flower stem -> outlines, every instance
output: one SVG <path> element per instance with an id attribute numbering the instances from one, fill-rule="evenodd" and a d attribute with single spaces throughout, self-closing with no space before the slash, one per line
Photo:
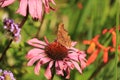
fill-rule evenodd
<path id="1" fill-rule="evenodd" d="M 6 53 L 10 46 L 13 40 L 14 39 L 10 39 L 10 40 L 7 46 L 3 52 L 1 58 L 0 59 L 0 63 L 2 61 L 6 54 Z M 22 27 L 25 23 L 28 17 L 28 13 L 23 19 L 20 24 L 19 27 L 22 28 Z"/>
<path id="2" fill-rule="evenodd" d="M 116 8 L 118 8 L 116 15 L 116 44 L 115 57 L 115 73 L 114 80 L 117 80 L 117 64 L 118 60 L 117 62 L 118 58 L 118 47 L 119 43 L 118 45 L 119 33 L 119 3 L 120 1 L 119 0 L 115 0 L 117 1 L 116 6 Z"/>
<path id="3" fill-rule="evenodd" d="M 45 18 L 45 13 L 44 11 L 42 19 L 37 32 L 35 36 L 37 38 L 39 38 L 39 34 L 42 26 L 43 24 L 43 22 Z"/>
<path id="4" fill-rule="evenodd" d="M 13 39 L 12 38 L 3 52 L 2 57 L 1 55 L 0 62 L 1 62 L 5 56 L 8 49 L 9 49 L 11 42 L 12 44 Z"/>
<path id="5" fill-rule="evenodd" d="M 28 17 L 28 12 L 27 14 L 23 19 L 19 25 L 19 28 L 22 28 L 26 21 Z"/>

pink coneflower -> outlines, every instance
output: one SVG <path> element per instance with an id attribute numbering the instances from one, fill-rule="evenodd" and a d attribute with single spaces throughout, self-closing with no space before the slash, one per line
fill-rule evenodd
<path id="1" fill-rule="evenodd" d="M 32 66 L 35 62 L 36 64 L 36 65 L 34 69 L 35 74 L 37 74 L 38 76 L 41 66 L 45 64 L 49 64 L 48 65 L 45 72 L 45 76 L 47 79 L 51 79 L 53 77 L 52 73 L 53 75 L 53 67 L 55 70 L 57 75 L 59 75 L 63 76 L 67 79 L 71 78 L 70 77 L 70 70 L 76 68 L 81 74 L 82 72 L 82 68 L 83 70 L 86 66 L 86 58 L 85 60 L 86 54 L 84 52 L 79 50 L 73 47 L 76 45 L 76 42 L 71 42 L 71 46 L 69 47 L 65 46 L 58 42 L 60 41 L 56 40 L 54 42 L 50 43 L 48 41 L 45 36 L 45 42 L 39 40 L 35 38 L 32 39 L 28 41 L 28 44 L 35 47 L 34 49 L 30 50 L 26 56 L 26 57 L 29 61 L 27 65 L 30 66 Z"/>
<path id="2" fill-rule="evenodd" d="M 55 5 L 55 2 L 52 0 L 19 0 L 20 4 L 19 5 L 19 9 L 18 7 L 17 13 L 21 14 L 22 16 L 26 16 L 27 15 L 27 11 L 28 11 L 30 15 L 31 15 L 33 19 L 37 19 L 41 20 L 42 18 L 43 12 L 45 11 L 47 13 L 51 12 L 49 11 L 51 10 L 55 10 L 50 6 L 50 2 L 51 3 Z M 16 1 L 14 0 L 1 0 L 0 2 L 0 6 L 3 7 L 7 6 L 13 3 L 14 2 Z M 43 10 L 44 8 L 44 11 Z"/>
<path id="3" fill-rule="evenodd" d="M 13 3 L 15 0 L 0 0 L 0 6 L 3 7 L 7 6 Z"/>

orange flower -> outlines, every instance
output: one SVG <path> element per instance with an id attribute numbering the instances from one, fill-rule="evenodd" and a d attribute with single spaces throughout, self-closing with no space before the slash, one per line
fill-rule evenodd
<path id="1" fill-rule="evenodd" d="M 104 29 L 102 32 L 102 34 L 106 34 L 108 31 L 108 29 Z"/>
<path id="2" fill-rule="evenodd" d="M 85 40 L 84 39 L 83 44 L 89 44 L 90 45 L 87 50 L 87 53 L 91 53 L 95 50 L 96 44 L 97 42 L 98 44 L 98 40 L 100 36 L 99 35 L 95 36 L 92 40 Z"/>
<path id="3" fill-rule="evenodd" d="M 110 52 L 115 52 L 115 48 L 113 47 L 111 47 L 110 50 Z M 118 47 L 118 51 L 120 51 L 120 44 Z"/>
<path id="4" fill-rule="evenodd" d="M 103 55 L 103 59 L 104 63 L 107 63 L 108 59 L 108 52 L 110 49 L 110 47 L 106 47 L 108 48 L 104 48 L 103 51 L 104 51 Z"/>
<path id="5" fill-rule="evenodd" d="M 108 60 L 108 51 L 109 51 L 111 47 L 105 47 L 99 43 L 97 43 L 97 45 L 102 51 L 103 49 L 103 60 L 105 64 Z"/>
<path id="6" fill-rule="evenodd" d="M 87 64 L 88 67 L 91 63 L 93 63 L 97 57 L 99 52 L 100 52 L 100 49 L 96 49 L 88 59 Z"/>
<path id="7" fill-rule="evenodd" d="M 83 7 L 82 3 L 79 2 L 77 5 L 79 9 L 82 9 Z"/>
<path id="8" fill-rule="evenodd" d="M 112 29 L 107 30 L 109 29 L 104 29 L 102 32 L 102 34 L 104 34 L 108 32 L 112 34 L 112 39 L 113 47 L 115 47 L 116 43 L 116 35 L 115 28 L 110 28 Z"/>

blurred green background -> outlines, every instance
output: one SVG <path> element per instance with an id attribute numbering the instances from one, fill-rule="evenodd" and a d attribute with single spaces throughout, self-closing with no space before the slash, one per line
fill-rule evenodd
<path id="1" fill-rule="evenodd" d="M 45 14 L 45 17 L 43 21 L 39 35 L 39 39 L 43 40 L 43 37 L 46 36 L 50 42 L 54 41 L 54 39 L 56 39 L 57 34 L 56 36 L 58 25 L 60 22 L 64 23 L 65 27 L 65 28 L 69 33 L 70 36 L 73 41 L 77 41 L 78 43 L 76 47 L 77 48 L 81 50 L 86 50 L 87 46 L 83 44 L 83 40 L 88 40 L 92 39 L 95 35 L 100 34 L 101 34 L 102 30 L 106 28 L 110 29 L 116 25 L 116 16 L 117 10 L 119 10 L 120 9 L 116 7 L 116 0 L 55 0 L 56 4 L 57 5 L 51 5 L 56 9 L 55 11 L 51 11 L 50 14 Z M 25 56 L 27 53 L 32 47 L 31 47 L 25 42 L 30 39 L 34 37 L 35 37 L 41 23 L 38 21 L 33 21 L 31 17 L 30 15 L 26 22 L 21 31 L 21 33 L 22 37 L 20 42 L 18 43 L 13 42 L 8 50 L 6 55 L 0 64 L 0 68 L 3 69 L 11 70 L 14 74 L 17 80 L 47 80 L 44 76 L 44 68 L 41 69 L 40 74 L 41 75 L 37 76 L 34 73 L 34 66 L 30 67 L 26 65 L 28 61 L 26 60 Z M 3 28 L 3 19 L 7 17 L 10 18 L 14 19 L 16 23 L 20 23 L 23 17 L 18 14 L 15 13 L 18 7 L 18 2 L 17 2 L 5 8 L 0 8 L 0 57 L 2 54 L 9 41 L 9 38 Z M 78 71 L 76 70 L 71 71 L 71 79 L 69 80 L 89 80 L 89 78 L 98 67 L 101 61 L 101 56 L 103 55 L 99 55 L 99 56 L 95 62 L 91 65 L 87 67 L 83 70 L 83 74 L 78 73 Z M 93 80 L 115 80 L 113 79 L 114 73 L 114 60 L 112 60 L 102 68 L 94 78 Z M 111 43 L 107 38 L 106 40 L 106 36 L 101 36 L 103 37 L 99 40 L 104 44 L 102 45 L 111 44 Z M 61 80 L 59 76 L 55 75 L 54 80 Z M 120 73 L 120 61 L 118 64 L 118 73 L 119 75 Z M 118 75 L 118 80 L 120 80 L 120 76 Z"/>

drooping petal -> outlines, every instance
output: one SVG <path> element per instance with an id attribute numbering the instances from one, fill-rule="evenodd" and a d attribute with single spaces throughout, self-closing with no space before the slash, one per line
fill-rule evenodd
<path id="1" fill-rule="evenodd" d="M 67 73 L 66 79 L 69 79 L 70 77 L 70 69 L 68 67 L 66 70 L 66 75 Z"/>
<path id="2" fill-rule="evenodd" d="M 48 0 L 42 0 L 44 5 L 45 11 L 47 13 L 51 12 L 50 11 L 50 8 Z"/>
<path id="3" fill-rule="evenodd" d="M 41 53 L 44 53 L 44 50 L 36 48 L 35 48 L 33 49 L 32 49 L 27 53 L 26 58 L 29 59 L 30 59 L 40 54 Z M 42 54 L 42 55 L 43 55 L 44 54 Z"/>
<path id="4" fill-rule="evenodd" d="M 36 0 L 30 0 L 28 1 L 29 11 L 30 14 L 33 18 L 42 19 L 42 2 L 43 1 L 39 0 L 34 1 Z"/>
<path id="5" fill-rule="evenodd" d="M 27 5 L 28 0 L 20 0 L 20 4 L 18 9 L 17 12 L 18 13 L 22 15 L 22 16 L 26 16 L 27 12 L 27 7 L 28 3 Z"/>
<path id="6" fill-rule="evenodd" d="M 52 60 L 48 57 L 44 57 L 40 59 L 40 64 L 42 64 L 42 65 L 47 63 L 51 61 Z"/>
<path id="7" fill-rule="evenodd" d="M 55 0 L 50 0 L 48 1 L 53 3 L 52 4 L 56 5 L 54 1 Z"/>
<path id="8" fill-rule="evenodd" d="M 51 61 L 48 66 L 46 70 L 44 76 L 45 74 L 45 77 L 49 80 L 52 78 L 52 74 L 51 69 L 53 65 L 54 61 Z"/>
<path id="9" fill-rule="evenodd" d="M 63 75 L 63 70 L 64 66 L 61 70 L 61 68 L 58 61 L 55 62 L 56 74 L 58 75 L 62 75 L 63 77 L 64 73 Z"/>
<path id="10" fill-rule="evenodd" d="M 82 69 L 84 69 L 86 67 L 86 63 L 88 61 L 84 58 L 85 59 L 79 58 L 80 64 Z"/>
<path id="11" fill-rule="evenodd" d="M 1 7 L 4 7 L 9 5 L 13 3 L 14 2 L 16 1 L 14 0 L 4 0 L 3 5 L 2 3 Z"/>
<path id="12" fill-rule="evenodd" d="M 40 61 L 38 61 L 34 69 L 35 74 L 38 75 L 39 75 L 39 73 L 41 66 Z"/>
<path id="13" fill-rule="evenodd" d="M 37 8 L 36 6 L 36 8 L 37 12 L 36 10 L 37 14 L 37 15 L 40 21 L 42 18 L 42 13 L 43 15 L 42 11 L 43 13 L 42 8 L 42 1 L 41 0 L 37 0 L 36 3 Z"/>
<path id="14" fill-rule="evenodd" d="M 59 66 L 62 71 L 64 67 L 64 62 L 60 60 L 58 62 L 57 60 L 58 66 Z"/>
<path id="15" fill-rule="evenodd" d="M 78 55 L 73 55 L 76 53 L 71 53 L 73 54 L 68 54 L 68 56 L 69 58 L 78 62 L 79 60 L 78 59 Z"/>
<path id="16" fill-rule="evenodd" d="M 34 46 L 35 47 L 39 47 L 39 45 L 46 45 L 46 43 L 37 39 L 38 38 L 34 38 L 32 39 L 27 41 L 28 44 Z M 36 44 L 38 45 L 35 45 Z"/>
<path id="17" fill-rule="evenodd" d="M 70 61 L 74 64 L 75 68 L 80 72 L 78 73 L 82 73 L 82 71 L 80 67 L 76 61 L 72 61 L 72 60 Z"/>
<path id="18" fill-rule="evenodd" d="M 32 66 L 36 61 L 41 59 L 42 58 L 46 56 L 45 54 L 39 54 L 39 55 L 34 57 L 31 59 L 30 60 L 27 65 L 30 66 Z"/>
<path id="19" fill-rule="evenodd" d="M 74 64 L 72 62 L 68 61 L 65 62 L 67 66 L 71 69 L 74 69 Z"/>

